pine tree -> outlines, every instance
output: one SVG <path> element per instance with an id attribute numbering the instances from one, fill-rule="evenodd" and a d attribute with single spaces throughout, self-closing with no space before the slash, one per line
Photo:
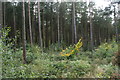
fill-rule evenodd
<path id="1" fill-rule="evenodd" d="M 31 21 L 31 17 L 30 4 L 30 0 L 29 0 L 28 5 L 28 9 L 29 13 L 28 11 L 29 15 L 29 24 L 30 36 L 30 42 L 32 46 L 33 44 L 32 31 Z"/>
<path id="2" fill-rule="evenodd" d="M 23 1 L 22 5 L 23 11 L 23 64 L 26 64 L 26 34 L 25 21 L 25 6 L 24 2 L 25 4 L 24 0 Z"/>
<path id="3" fill-rule="evenodd" d="M 39 44 L 41 48 L 43 48 L 42 37 L 41 25 L 41 21 L 40 12 L 40 2 L 38 2 L 38 18 L 39 30 Z"/>
<path id="4" fill-rule="evenodd" d="M 1 30 L 3 23 L 3 22 L 2 19 L 3 21 L 2 14 L 2 2 L 0 0 L 0 30 Z M 1 32 L 0 34 L 0 39 L 1 37 Z"/>

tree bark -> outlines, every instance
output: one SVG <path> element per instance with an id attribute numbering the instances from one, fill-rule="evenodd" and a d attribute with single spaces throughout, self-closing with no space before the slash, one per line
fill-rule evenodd
<path id="1" fill-rule="evenodd" d="M 71 27 L 72 31 L 71 29 L 72 33 L 72 44 L 74 44 L 74 18 L 73 20 L 74 16 L 74 12 L 73 7 L 74 6 L 72 2 L 72 29 Z"/>
<path id="2" fill-rule="evenodd" d="M 39 24 L 38 22 L 39 26 L 39 44 L 42 49 L 43 47 L 42 38 L 41 27 L 41 23 L 40 10 L 40 3 L 38 1 L 38 18 Z"/>
<path id="3" fill-rule="evenodd" d="M 14 29 L 14 37 L 16 40 L 16 16 L 15 7 L 14 3 L 15 4 L 13 1 L 13 15 L 14 27 L 13 25 Z M 17 42 L 15 39 L 14 44 L 14 52 L 16 50 L 16 46 Z"/>
<path id="4" fill-rule="evenodd" d="M 15 8 L 15 4 L 13 7 L 13 15 L 14 27 L 14 39 L 16 35 L 16 21 Z M 14 4 L 14 3 L 13 2 L 13 4 Z"/>
<path id="5" fill-rule="evenodd" d="M 74 35 L 74 41 L 75 39 L 74 43 L 77 43 L 77 35 L 76 26 L 76 22 L 75 9 L 75 2 L 73 2 L 72 4 L 73 12 L 72 16 L 73 14 L 73 20 L 72 18 L 73 22 L 73 27 L 74 33 L 73 31 Z"/>
<path id="6" fill-rule="evenodd" d="M 3 25 L 3 21 L 2 14 L 2 2 L 0 0 L 0 31 Z M 1 32 L 0 34 L 0 39 L 1 37 Z"/>
<path id="7" fill-rule="evenodd" d="M 50 21 L 50 25 L 51 29 L 50 27 L 51 35 L 51 36 L 50 40 L 51 38 L 50 42 L 51 44 L 54 43 L 54 39 L 53 41 L 54 38 L 53 33 L 54 35 L 53 31 L 54 33 L 53 28 L 53 3 L 51 3 L 51 9 L 50 7 L 51 13 Z"/>
<path id="8" fill-rule="evenodd" d="M 1 29 L 3 25 L 3 21 L 1 20 L 3 20 L 2 15 L 2 2 L 0 1 L 0 31 Z M 2 79 L 2 54 L 0 57 L 0 79 Z M 1 39 L 1 35 L 2 37 L 1 30 L 0 32 L 0 45 L 2 41 Z M 0 48 L 0 52 L 2 48 L 2 47 L 1 45 Z"/>
<path id="9" fill-rule="evenodd" d="M 32 46 L 33 44 L 32 31 L 31 21 L 31 17 L 30 6 L 30 0 L 29 0 L 28 5 L 29 17 L 29 24 L 30 36 L 30 42 Z"/>
<path id="10" fill-rule="evenodd" d="M 42 11 L 42 25 L 43 31 L 42 29 L 43 37 L 43 48 L 45 48 L 45 32 L 44 19 L 44 8 Z"/>
<path id="11" fill-rule="evenodd" d="M 58 5 L 57 10 L 58 8 L 57 13 L 57 20 L 58 32 L 58 45 L 60 45 L 60 31 L 59 18 L 59 2 Z"/>
<path id="12" fill-rule="evenodd" d="M 91 9 L 92 11 L 91 5 L 89 8 L 90 18 L 89 16 L 90 20 L 90 39 L 91 49 L 92 51 L 94 46 L 93 39 L 93 29 L 92 18 L 92 14 Z M 90 1 L 89 4 L 90 6 Z"/>
<path id="13" fill-rule="evenodd" d="M 4 19 L 3 24 L 4 28 L 6 25 L 6 16 L 5 18 L 6 14 L 6 5 L 5 1 L 3 5 L 4 7 L 4 16 L 3 21 Z"/>
<path id="14" fill-rule="evenodd" d="M 45 32 L 45 47 L 48 47 L 49 46 L 48 33 L 48 19 L 46 17 L 46 21 Z M 46 16 L 47 16 L 47 15 L 46 14 Z"/>
<path id="15" fill-rule="evenodd" d="M 23 64 L 26 64 L 26 34 L 25 21 L 25 9 L 24 0 L 23 1 Z"/>
<path id="16" fill-rule="evenodd" d="M 91 51 L 93 48 L 93 30 L 92 19 L 90 15 L 90 34 L 91 46 Z"/>

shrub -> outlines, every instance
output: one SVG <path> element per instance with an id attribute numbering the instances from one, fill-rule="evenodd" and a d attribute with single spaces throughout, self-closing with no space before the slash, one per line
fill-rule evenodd
<path id="1" fill-rule="evenodd" d="M 89 72 L 90 64 L 86 61 L 79 60 L 75 61 L 68 61 L 62 60 L 64 61 L 56 62 L 55 64 L 55 61 L 52 65 L 52 66 L 54 70 L 53 72 L 56 72 L 53 74 L 58 74 L 55 76 L 59 77 L 66 78 L 76 78 L 80 77 Z"/>
<path id="2" fill-rule="evenodd" d="M 63 56 L 67 56 L 68 57 L 72 55 L 73 54 L 75 54 L 79 52 L 79 49 L 82 45 L 81 39 L 80 39 L 77 44 L 76 44 L 73 46 L 69 46 L 69 48 L 66 48 L 64 51 L 63 49 L 61 53 L 60 51 L 60 55 Z"/>
<path id="3" fill-rule="evenodd" d="M 113 52 L 114 53 L 118 50 L 118 46 L 116 42 L 115 41 L 111 41 L 113 42 L 101 44 L 96 50 L 95 48 L 94 55 L 93 56 L 97 58 L 102 58 L 100 59 L 112 57 L 113 56 Z"/>

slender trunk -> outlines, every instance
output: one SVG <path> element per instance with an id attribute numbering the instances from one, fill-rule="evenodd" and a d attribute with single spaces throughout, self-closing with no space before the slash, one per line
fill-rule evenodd
<path id="1" fill-rule="evenodd" d="M 75 9 L 75 3 L 73 3 L 73 9 L 74 15 L 73 13 L 74 19 L 73 17 L 74 21 L 73 19 L 74 23 L 74 31 L 75 39 L 75 43 L 77 43 L 77 33 L 76 26 L 76 22 Z"/>
<path id="2" fill-rule="evenodd" d="M 90 34 L 91 46 L 91 51 L 93 48 L 93 28 L 92 21 L 92 17 L 90 15 Z"/>
<path id="3" fill-rule="evenodd" d="M 116 21 L 117 23 L 116 14 L 116 9 L 114 5 L 114 19 L 115 29 L 116 41 L 117 43 L 118 41 L 118 31 L 117 25 Z M 118 8 L 119 10 L 119 5 Z"/>
<path id="4" fill-rule="evenodd" d="M 99 27 L 98 34 L 98 40 L 99 44 L 98 45 L 102 44 L 101 43 L 101 38 L 100 29 Z"/>
<path id="5" fill-rule="evenodd" d="M 118 43 L 118 30 L 117 26 L 115 26 L 116 34 L 116 40 Z"/>
<path id="6" fill-rule="evenodd" d="M 39 44 L 42 49 L 43 47 L 42 38 L 41 27 L 41 23 L 40 10 L 40 3 L 38 1 L 38 18 L 39 24 L 38 22 L 39 26 Z"/>
<path id="7" fill-rule="evenodd" d="M 35 19 L 34 10 L 32 13 L 32 32 L 33 36 L 32 40 L 33 38 L 33 43 L 36 43 L 35 39 L 36 41 L 35 34 Z"/>
<path id="8" fill-rule="evenodd" d="M 68 37 L 65 37 L 66 39 L 65 38 L 66 42 L 67 43 L 70 45 L 71 44 L 70 41 L 70 36 L 69 32 L 66 32 L 66 36 Z"/>
<path id="9" fill-rule="evenodd" d="M 3 5 L 4 5 L 4 18 L 3 25 L 5 28 L 6 24 L 6 16 L 5 18 L 6 14 L 6 7 L 5 3 L 6 5 L 5 1 Z"/>
<path id="10" fill-rule="evenodd" d="M 23 64 L 26 64 L 26 34 L 25 21 L 25 9 L 24 0 L 23 1 Z"/>
<path id="11" fill-rule="evenodd" d="M 57 9 L 58 8 L 57 20 L 58 32 L 58 43 L 60 46 L 60 31 L 59 18 L 59 2 L 58 5 Z"/>
<path id="12" fill-rule="evenodd" d="M 119 27 L 120 29 L 120 2 L 119 0 L 118 7 L 118 27 L 117 34 L 120 34 Z M 118 36 L 118 42 L 120 42 L 120 35 L 116 35 Z M 119 67 L 119 69 L 120 69 L 120 68 Z"/>
<path id="13" fill-rule="evenodd" d="M 42 25 L 43 31 L 42 29 L 43 37 L 43 46 L 45 49 L 45 32 L 44 19 L 44 8 L 42 11 Z"/>
<path id="14" fill-rule="evenodd" d="M 118 17 L 120 23 L 120 2 L 119 0 L 118 7 Z"/>
<path id="15" fill-rule="evenodd" d="M 0 0 L 0 30 L 1 30 L 3 23 L 2 12 L 2 2 Z M 1 40 L 1 35 L 2 35 L 0 32 L 0 38 Z"/>
<path id="16" fill-rule="evenodd" d="M 31 17 L 30 6 L 30 0 L 29 1 L 28 5 L 29 17 L 29 24 L 30 36 L 30 42 L 32 46 L 33 44 L 32 31 L 31 21 Z"/>
<path id="17" fill-rule="evenodd" d="M 110 37 L 109 32 L 110 34 L 109 29 L 107 29 L 108 33 L 107 32 L 108 37 L 107 35 L 107 41 L 109 42 Z"/>
<path id="18" fill-rule="evenodd" d="M 64 41 L 63 40 L 63 26 L 62 19 L 61 17 L 61 22 L 60 26 L 61 26 L 60 32 L 61 36 L 59 37 L 61 37 L 61 41 L 60 42 Z"/>
<path id="19" fill-rule="evenodd" d="M 48 19 L 46 17 L 46 21 L 45 34 L 45 47 L 48 47 L 49 46 L 48 37 Z"/>
<path id="20" fill-rule="evenodd" d="M 14 23 L 14 38 L 16 35 L 16 19 L 15 10 L 15 6 L 13 6 L 13 17 L 14 21 L 13 19 Z"/>
<path id="21" fill-rule="evenodd" d="M 118 27 L 120 27 L 120 2 L 119 0 L 118 7 Z M 118 44 L 119 47 L 120 47 L 120 36 L 118 35 L 119 33 L 118 29 L 119 30 L 118 28 L 116 32 L 118 33 L 116 33 L 118 38 L 117 38 L 119 46 Z M 118 72 L 120 75 L 120 64 L 118 64 Z M 120 56 L 119 54 L 118 59 L 118 63 L 120 60 L 119 56 Z M 120 55 L 120 48 L 119 48 L 118 52 Z"/>
<path id="22" fill-rule="evenodd" d="M 1 20 L 3 20 L 2 15 L 2 2 L 0 1 L 0 31 L 1 29 L 3 25 L 3 21 Z M 0 57 L 0 79 L 2 80 L 2 55 Z M 1 30 L 0 33 L 0 45 L 1 45 L 2 42 L 1 37 L 2 35 Z M 0 50 L 1 52 L 2 50 L 1 51 L 2 47 L 2 46 L 0 46 Z M 2 54 L 2 51 L 1 53 Z"/>
<path id="23" fill-rule="evenodd" d="M 61 37 L 60 35 L 61 39 L 61 42 L 63 42 L 64 36 L 63 38 L 64 34 L 64 27 L 65 19 L 64 21 L 65 16 L 64 18 L 65 14 L 65 9 L 62 8 L 65 8 L 65 3 L 61 3 L 60 7 L 60 11 L 58 12 L 61 12 L 60 17 L 60 27 L 61 27 L 60 31 Z"/>
<path id="24" fill-rule="evenodd" d="M 76 19 L 75 12 L 75 2 L 73 2 L 72 4 L 73 12 L 72 16 L 73 14 L 73 20 L 72 18 L 73 22 L 72 20 L 73 24 L 73 29 L 74 41 L 75 39 L 74 43 L 77 43 L 77 35 L 76 26 L 76 22 L 75 17 Z"/>
<path id="25" fill-rule="evenodd" d="M 116 42 L 118 42 L 118 36 L 119 38 L 118 31 L 118 26 L 116 25 L 115 28 L 116 32 L 115 30 L 116 34 Z M 116 20 L 115 23 L 116 24 Z"/>
<path id="26" fill-rule="evenodd" d="M 52 7 L 53 3 L 51 3 L 51 9 L 50 7 L 51 11 L 51 18 L 50 23 L 51 29 L 50 27 L 51 31 L 51 45 L 54 41 L 52 40 L 54 39 L 53 32 L 53 5 Z"/>
<path id="27" fill-rule="evenodd" d="M 16 40 L 16 19 L 15 8 L 15 4 L 13 7 L 13 15 L 14 27 L 13 25 L 14 29 L 14 37 Z M 14 44 L 14 52 L 16 50 L 16 46 L 17 42 L 15 39 Z M 13 4 L 14 4 L 14 3 L 13 2 Z"/>
<path id="28" fill-rule="evenodd" d="M 65 36 L 64 32 L 65 34 L 65 20 L 63 15 L 62 20 L 62 33 L 61 31 L 62 35 L 61 33 L 62 37 L 62 41 L 66 40 L 65 39 L 64 36 Z"/>
<path id="29" fill-rule="evenodd" d="M 91 49 L 92 51 L 94 46 L 93 41 L 93 31 L 92 18 L 92 13 L 91 12 L 92 8 L 90 7 L 89 7 L 90 19 L 90 39 Z M 90 2 L 89 3 L 90 5 Z"/>
<path id="30" fill-rule="evenodd" d="M 72 5 L 72 31 L 71 29 L 72 33 L 72 44 L 74 44 L 74 22 L 73 17 L 74 19 L 73 13 L 74 15 L 73 6 L 73 2 Z"/>

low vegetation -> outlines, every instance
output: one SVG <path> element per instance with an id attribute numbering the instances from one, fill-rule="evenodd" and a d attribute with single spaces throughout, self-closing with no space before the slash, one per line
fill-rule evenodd
<path id="1" fill-rule="evenodd" d="M 74 46 L 69 46 L 64 49 L 63 50 L 61 46 L 59 47 L 55 43 L 54 47 L 50 46 L 48 50 L 44 51 L 42 51 L 40 47 L 36 45 L 30 46 L 31 45 L 27 45 L 27 64 L 23 64 L 22 61 L 22 48 L 16 48 L 16 51 L 13 50 L 15 49 L 11 49 L 10 46 L 12 46 L 12 43 L 8 44 L 10 45 L 5 46 L 4 43 L 0 43 L 2 55 L 2 62 L 3 60 L 2 67 L 2 77 L 5 78 L 27 78 L 38 78 L 36 77 L 45 78 L 109 78 L 113 75 L 112 74 L 118 73 L 117 72 L 118 67 L 112 63 L 112 57 L 114 57 L 114 53 L 117 52 L 118 48 L 118 46 L 116 42 L 114 41 L 108 43 L 104 43 L 99 46 L 99 47 L 92 51 L 83 51 L 82 48 L 82 42 L 80 41 Z M 65 54 L 70 54 L 69 56 Z M 59 49 L 56 49 L 57 48 Z M 63 55 L 64 54 L 64 57 Z"/>

